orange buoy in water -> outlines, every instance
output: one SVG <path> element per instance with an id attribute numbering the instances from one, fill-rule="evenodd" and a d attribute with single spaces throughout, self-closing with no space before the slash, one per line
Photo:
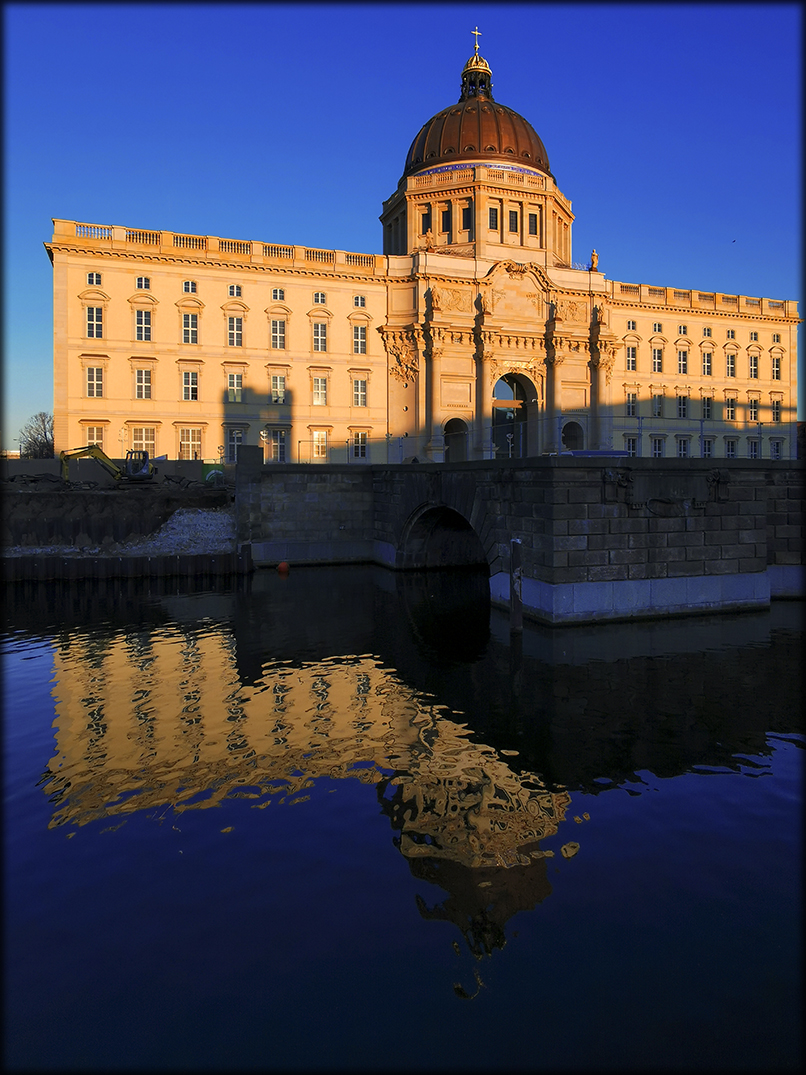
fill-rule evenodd
<path id="1" fill-rule="evenodd" d="M 290 565 L 285 561 L 278 563 L 276 571 L 282 575 L 287 575 L 290 570 Z"/>

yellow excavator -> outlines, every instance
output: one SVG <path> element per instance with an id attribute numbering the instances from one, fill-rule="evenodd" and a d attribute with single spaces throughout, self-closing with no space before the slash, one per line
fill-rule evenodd
<path id="1" fill-rule="evenodd" d="M 127 450 L 123 470 L 119 467 L 96 445 L 88 445 L 83 447 L 60 452 L 61 474 L 63 482 L 69 481 L 69 460 L 84 457 L 94 458 L 117 482 L 126 483 L 146 481 L 153 479 L 158 472 L 151 462 L 147 451 Z"/>

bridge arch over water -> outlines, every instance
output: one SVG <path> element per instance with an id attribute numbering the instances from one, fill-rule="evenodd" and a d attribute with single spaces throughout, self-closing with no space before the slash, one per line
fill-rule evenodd
<path id="1" fill-rule="evenodd" d="M 489 569 L 488 558 L 481 540 L 467 519 L 458 511 L 444 504 L 437 505 L 423 504 L 411 514 L 402 529 L 396 557 L 398 567 L 404 569 L 423 569 L 430 568 L 483 565 Z"/>

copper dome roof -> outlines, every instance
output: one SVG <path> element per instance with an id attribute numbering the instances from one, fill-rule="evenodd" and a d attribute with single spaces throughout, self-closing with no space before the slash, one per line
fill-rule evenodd
<path id="1" fill-rule="evenodd" d="M 486 61 L 478 53 L 477 43 L 476 52 L 467 62 L 462 73 L 462 88 L 459 102 L 440 111 L 423 126 L 411 144 L 406 159 L 404 176 L 459 160 L 465 161 L 498 160 L 533 168 L 551 175 L 546 149 L 531 124 L 514 110 L 496 102 L 492 94 L 492 73 Z"/>

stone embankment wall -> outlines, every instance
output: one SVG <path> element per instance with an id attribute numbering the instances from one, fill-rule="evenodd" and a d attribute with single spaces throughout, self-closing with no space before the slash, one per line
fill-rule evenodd
<path id="1" fill-rule="evenodd" d="M 262 454 L 253 457 L 241 448 L 236 483 L 237 535 L 239 547 L 249 543 L 255 565 L 272 565 L 284 561 L 291 563 L 345 563 L 368 562 L 374 560 L 373 521 L 373 475 L 370 467 L 363 465 L 319 465 L 297 464 L 262 466 Z"/>
<path id="2" fill-rule="evenodd" d="M 524 613 L 549 623 L 569 623 L 652 615 L 764 607 L 772 597 L 803 596 L 803 469 L 796 464 L 755 461 L 664 460 L 552 457 L 531 461 L 478 462 L 452 465 L 343 466 L 297 466 L 238 468 L 238 539 L 251 544 L 255 564 L 374 561 L 396 569 L 468 563 L 469 536 L 489 567 L 492 601 L 505 606 L 510 600 L 510 542 L 520 542 Z"/>
<path id="3" fill-rule="evenodd" d="M 79 548 L 129 542 L 153 533 L 179 508 L 200 508 L 208 510 L 225 507 L 231 502 L 231 494 L 227 489 L 173 490 L 169 487 L 149 484 L 95 490 L 55 489 L 42 483 L 24 488 L 6 485 L 3 489 L 3 508 L 0 526 L 0 541 L 4 547 L 26 546 L 33 548 L 60 546 Z"/>

